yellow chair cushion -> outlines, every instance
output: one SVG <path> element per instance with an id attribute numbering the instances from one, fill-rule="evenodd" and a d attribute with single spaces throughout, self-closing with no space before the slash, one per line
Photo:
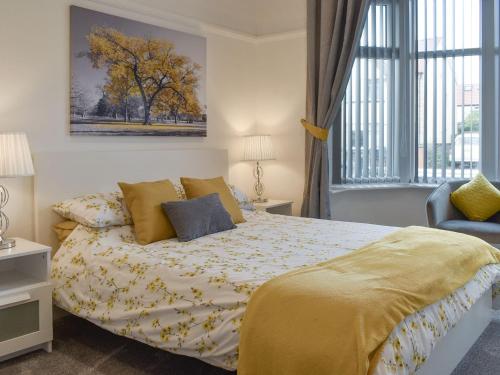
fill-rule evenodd
<path id="1" fill-rule="evenodd" d="M 132 218 L 134 225 L 136 241 L 140 244 L 143 245 L 158 241 L 176 237 L 175 230 L 161 208 L 161 203 L 171 201 L 177 201 L 178 199 L 175 188 L 169 180 L 146 182 L 131 184 L 120 182 L 118 184 L 123 193 L 124 200 Z"/>
<path id="2" fill-rule="evenodd" d="M 464 214 L 470 221 L 484 221 L 500 211 L 500 191 L 493 186 L 480 172 L 469 182 L 463 185 L 453 192 L 450 197 L 452 204 Z"/>
<path id="3" fill-rule="evenodd" d="M 230 189 L 224 181 L 223 177 L 219 177 L 211 179 L 201 179 L 181 177 L 181 183 L 185 190 L 187 198 L 190 199 L 199 197 L 214 193 L 218 193 L 221 201 L 224 207 L 229 213 L 231 216 L 233 223 L 237 224 L 240 223 L 245 222 L 242 212 Z"/>

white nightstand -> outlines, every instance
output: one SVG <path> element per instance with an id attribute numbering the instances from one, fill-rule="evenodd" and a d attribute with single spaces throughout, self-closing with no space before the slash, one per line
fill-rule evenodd
<path id="1" fill-rule="evenodd" d="M 292 216 L 292 207 L 293 201 L 285 200 L 272 200 L 270 199 L 266 202 L 260 203 L 254 202 L 254 206 L 255 206 L 257 210 L 262 210 L 268 212 L 268 213 L 285 215 Z"/>
<path id="2" fill-rule="evenodd" d="M 0 361 L 37 349 L 42 348 L 49 352 L 52 348 L 53 331 L 52 326 L 52 285 L 49 278 L 51 248 L 46 246 L 22 239 L 16 238 L 16 247 L 0 251 Z"/>

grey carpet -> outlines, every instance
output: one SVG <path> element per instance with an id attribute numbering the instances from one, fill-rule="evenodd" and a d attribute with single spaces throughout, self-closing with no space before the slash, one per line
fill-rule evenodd
<path id="1" fill-rule="evenodd" d="M 228 375 L 235 374 L 209 365 L 196 359 L 179 355 L 175 355 L 123 337 L 115 335 L 94 325 L 87 321 L 71 315 L 57 316 L 62 315 L 55 310 L 54 319 L 54 331 L 53 352 L 49 354 L 42 350 L 37 351 L 0 363 L 0 375 L 109 375 L 113 374 L 126 375 L 158 374 L 165 375 Z"/>
<path id="2" fill-rule="evenodd" d="M 496 375 L 500 374 L 500 321 L 493 321 L 487 328 L 455 369 L 452 375 Z"/>
<path id="3" fill-rule="evenodd" d="M 49 354 L 40 350 L 0 363 L 0 375 L 50 375 L 106 375 L 111 374 L 128 375 L 151 374 L 174 375 L 226 375 L 235 374 L 209 365 L 195 359 L 162 351 L 129 339 L 114 335 L 84 320 L 73 316 L 56 314 L 54 322 L 54 333 L 53 352 Z M 500 322 L 492 322 L 477 342 L 455 370 L 453 375 L 495 375 L 500 374 Z"/>

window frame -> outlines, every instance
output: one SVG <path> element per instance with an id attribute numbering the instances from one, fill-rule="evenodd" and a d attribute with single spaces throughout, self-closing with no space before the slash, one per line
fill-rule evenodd
<path id="1" fill-rule="evenodd" d="M 346 176 L 344 161 L 347 157 L 344 145 L 347 135 L 343 137 L 342 124 L 342 114 L 345 113 L 345 98 L 342 104 L 342 108 L 335 119 L 332 133 L 328 140 L 330 166 L 331 174 L 331 184 L 336 185 L 344 184 Z M 355 60 L 353 62 L 353 69 L 359 57 L 358 69 L 362 66 L 366 69 L 370 69 L 379 64 L 380 60 L 400 60 L 400 46 L 401 36 L 399 32 L 389 32 L 390 36 L 390 45 L 384 46 L 362 45 L 358 46 Z M 399 181 L 399 176 L 381 178 L 370 176 L 362 176 L 367 173 L 365 163 L 360 164 L 359 156 L 352 163 L 352 180 L 358 180 L 354 184 L 362 184 L 367 183 L 367 179 L 373 178 L 376 182 Z M 362 159 L 369 159 L 370 171 L 378 164 L 379 169 L 383 163 L 379 158 L 378 162 L 367 156 L 371 153 L 369 150 L 377 140 L 377 135 L 374 136 L 369 130 L 369 136 L 362 136 L 363 141 L 352 138 L 357 144 L 356 151 L 359 155 L 361 146 L 363 146 Z M 399 26 L 401 17 L 400 0 L 372 0 L 371 5 L 384 6 L 384 5 L 392 7 L 390 15 L 386 20 L 393 27 L 395 23 Z M 390 119 L 391 126 L 387 131 L 391 130 L 400 114 L 398 110 L 399 106 L 395 107 L 391 105 L 388 110 L 394 110 L 394 115 Z M 359 121 L 355 122 L 360 128 L 356 130 L 364 135 L 368 129 L 363 129 L 368 120 L 369 114 L 363 114 L 363 124 Z M 391 162 L 391 168 L 387 167 L 389 174 L 393 175 L 392 170 L 399 170 L 398 161 L 394 158 Z M 398 62 L 390 66 L 394 71 L 394 77 L 399 76 L 401 69 Z M 391 93 L 395 96 L 399 95 L 400 88 L 396 84 L 391 83 Z M 370 81 L 367 85 L 370 97 L 373 90 Z M 375 65 L 370 64 L 367 68 L 367 61 L 372 59 L 375 60 Z M 398 142 L 395 135 L 391 135 L 393 140 L 392 144 L 397 144 Z M 387 153 L 397 153 L 397 147 L 395 151 L 388 147 Z M 336 164 L 331 163 L 334 159 L 341 161 Z M 378 94 L 379 86 L 375 95 L 378 101 L 379 96 Z M 373 107 L 370 107 L 371 115 L 374 116 Z M 350 85 L 346 85 L 346 95 Z M 375 129 L 379 132 L 378 125 L 375 125 Z M 367 17 L 370 17 L 371 12 L 367 12 Z M 370 131 L 372 124 L 368 125 Z M 396 30 L 401 29 L 396 26 Z M 366 37 L 371 39 L 371 35 Z M 365 60 L 365 64 L 360 62 Z M 362 173 L 357 173 L 359 169 Z M 365 42 L 369 43 L 368 38 Z M 371 32 L 376 31 L 373 28 Z M 363 38 L 364 33 L 360 36 Z"/>
<path id="2" fill-rule="evenodd" d="M 399 182 L 383 182 L 388 185 L 409 184 L 421 185 L 425 184 L 434 185 L 435 181 L 419 182 L 418 169 L 417 145 L 418 133 L 418 112 L 416 107 L 418 59 L 423 57 L 432 58 L 452 57 L 457 55 L 464 56 L 479 56 L 481 84 L 480 97 L 480 129 L 481 141 L 479 170 L 488 178 L 495 179 L 500 177 L 500 79 L 491 79 L 491 77 L 500 77 L 500 0 L 481 0 L 481 33 L 480 37 L 481 47 L 460 49 L 460 53 L 452 49 L 433 51 L 415 51 L 417 40 L 417 22 L 411 21 L 417 11 L 417 0 L 372 0 L 378 4 L 390 3 L 397 7 L 396 13 L 399 17 L 399 27 L 396 33 L 399 55 L 399 72 L 394 94 L 399 96 L 399 105 L 397 109 L 400 126 L 396 139 L 398 152 L 393 162 L 397 170 L 393 173 L 399 176 Z M 367 183 L 363 181 L 342 182 L 342 172 L 344 159 L 341 132 L 341 110 L 332 127 L 338 131 L 331 131 L 332 137 L 328 140 L 331 176 L 331 183 L 336 186 L 355 185 L 370 186 L 371 182 Z M 380 56 L 386 51 L 386 47 L 359 47 L 361 57 Z"/>

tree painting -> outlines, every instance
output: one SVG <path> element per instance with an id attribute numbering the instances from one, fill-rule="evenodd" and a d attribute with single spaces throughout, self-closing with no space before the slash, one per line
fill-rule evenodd
<path id="1" fill-rule="evenodd" d="M 205 56 L 206 44 L 203 38 L 153 26 L 73 6 L 71 11 L 72 43 L 71 134 L 161 135 L 206 136 L 206 110 L 204 94 L 205 78 Z"/>

